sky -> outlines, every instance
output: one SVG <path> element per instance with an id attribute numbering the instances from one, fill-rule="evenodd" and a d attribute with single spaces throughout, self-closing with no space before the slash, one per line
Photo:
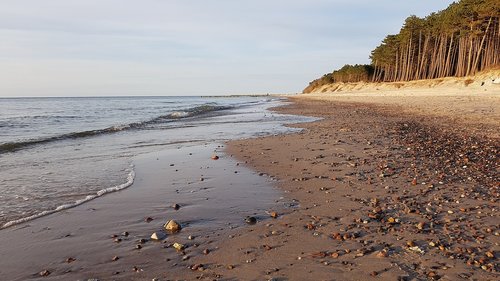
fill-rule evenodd
<path id="1" fill-rule="evenodd" d="M 309 82 L 346 64 L 369 63 L 369 54 L 386 35 L 398 33 L 405 18 L 411 15 L 424 16 L 447 7 L 453 1 L 435 0 L 404 1 L 390 0 L 254 0 L 250 1 L 230 0 L 0 0 L 0 97 L 44 96 L 189 95 L 209 95 L 287 93 L 301 92 Z"/>

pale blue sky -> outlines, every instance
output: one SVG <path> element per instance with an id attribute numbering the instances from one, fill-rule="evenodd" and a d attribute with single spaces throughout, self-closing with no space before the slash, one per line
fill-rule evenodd
<path id="1" fill-rule="evenodd" d="M 406 17 L 412 14 L 422 16 L 445 8 L 453 1 L 435 0 L 404 1 L 390 0 L 295 0 L 257 0 L 249 1 L 227 0 L 6 0 L 0 0 L 0 97 L 11 96 L 162 95 L 194 95 L 276 93 L 300 92 L 310 81 L 347 63 L 368 63 L 370 51 L 388 34 L 397 33 Z"/>

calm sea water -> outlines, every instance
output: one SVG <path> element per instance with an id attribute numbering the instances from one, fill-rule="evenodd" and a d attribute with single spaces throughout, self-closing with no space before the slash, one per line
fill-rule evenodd
<path id="1" fill-rule="evenodd" d="M 80 204 L 107 193 L 125 188 L 131 185 L 134 179 L 133 156 L 159 150 L 210 142 L 219 142 L 231 139 L 261 135 L 282 133 L 293 130 L 282 125 L 289 123 L 307 121 L 304 117 L 276 114 L 266 110 L 270 107 L 280 105 L 283 101 L 275 98 L 259 97 L 227 97 L 223 98 L 185 97 L 104 97 L 100 98 L 24 98 L 0 99 L 0 229 L 8 226 Z"/>

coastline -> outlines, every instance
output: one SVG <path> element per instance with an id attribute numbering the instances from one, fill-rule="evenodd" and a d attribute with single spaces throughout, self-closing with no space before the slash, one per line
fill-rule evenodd
<path id="1" fill-rule="evenodd" d="M 296 133 L 229 141 L 227 145 L 205 144 L 144 155 L 136 159 L 137 177 L 132 187 L 68 210 L 3 230 L 0 234 L 0 255 L 12 257 L 1 262 L 0 275 L 8 280 L 59 280 L 96 278 L 100 280 L 295 280 L 424 280 L 497 279 L 499 246 L 498 177 L 494 169 L 498 166 L 498 138 L 494 133 L 497 109 L 491 101 L 481 101 L 494 106 L 490 113 L 477 111 L 470 122 L 455 113 L 468 103 L 458 98 L 458 106 L 448 103 L 447 117 L 430 115 L 425 110 L 419 114 L 403 102 L 405 98 L 383 98 L 338 100 L 334 96 L 302 96 L 289 98 L 294 103 L 274 109 L 280 113 L 319 117 L 319 121 L 290 125 L 304 130 Z M 148 237 L 170 219 L 178 219 L 185 228 L 178 234 L 168 236 L 163 242 L 150 241 Z M 200 211 L 198 202 L 186 203 L 191 192 L 206 193 L 212 203 Z M 424 100 L 429 108 L 443 106 L 441 97 Z M 258 221 L 256 225 L 245 225 L 243 217 L 254 214 Z M 185 188 L 186 192 L 166 192 L 165 185 Z M 187 250 L 177 251 L 171 247 L 174 242 L 186 244 Z M 137 250 L 138 239 L 149 240 Z M 222 158 L 216 161 L 209 158 L 215 152 Z M 182 205 L 178 212 L 170 207 L 175 203 Z M 51 271 L 47 277 L 38 275 L 45 270 Z M 155 219 L 149 223 L 143 221 L 148 215 Z M 279 215 L 275 220 L 269 214 L 273 211 Z M 479 105 L 469 101 L 469 107 Z"/>
<path id="2" fill-rule="evenodd" d="M 447 104 L 449 111 L 447 117 L 421 114 L 404 110 L 403 105 L 370 103 L 365 97 L 365 102 L 336 101 L 334 97 L 310 97 L 303 95 L 292 99 L 295 104 L 275 110 L 282 112 L 324 118 L 320 121 L 293 125 L 305 129 L 300 133 L 228 142 L 228 153 L 257 171 L 264 172 L 278 179 L 277 186 L 299 205 L 289 214 L 239 230 L 227 240 L 219 241 L 219 250 L 210 255 L 193 259 L 192 263 L 205 265 L 205 270 L 197 275 L 198 279 L 243 280 L 398 280 L 496 280 L 498 276 L 499 229 L 500 219 L 498 212 L 498 137 L 488 129 L 496 126 L 488 121 L 498 117 L 496 109 L 490 114 L 480 113 L 485 119 L 485 123 L 468 122 L 455 114 L 463 104 L 455 108 L 452 103 Z M 434 99 L 426 99 L 427 107 L 442 106 L 439 96 Z"/>
<path id="3" fill-rule="evenodd" d="M 285 203 L 281 197 L 281 192 L 273 187 L 270 179 L 260 176 L 253 171 L 238 164 L 223 153 L 223 145 L 209 142 L 186 146 L 180 146 L 157 152 L 140 155 L 134 158 L 136 177 L 131 187 L 96 199 L 81 205 L 0 230 L 0 256 L 10 259 L 0 259 L 0 280 L 86 280 L 94 278 L 101 280 L 150 280 L 154 278 L 166 279 L 170 276 L 182 276 L 190 258 L 195 255 L 201 255 L 205 249 L 212 249 L 212 245 L 230 230 L 239 228 L 245 225 L 243 218 L 248 215 L 255 215 L 260 219 L 272 205 Z M 168 235 L 159 242 L 149 238 L 154 231 L 164 235 L 163 226 L 170 219 L 178 221 L 184 228 L 178 233 Z M 173 242 L 186 245 L 186 251 L 178 252 L 172 246 Z M 210 158 L 215 153 L 221 157 L 216 161 Z M 179 211 L 172 208 L 173 203 L 180 205 Z M 256 198 L 252 202 L 246 198 Z M 46 277 L 40 274 L 47 271 Z"/>

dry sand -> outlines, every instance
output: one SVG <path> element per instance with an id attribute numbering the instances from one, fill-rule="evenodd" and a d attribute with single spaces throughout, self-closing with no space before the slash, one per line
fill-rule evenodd
<path id="1" fill-rule="evenodd" d="M 327 85 L 317 89 L 312 93 L 303 95 L 302 98 L 348 102 L 358 102 L 374 104 L 396 106 L 401 113 L 422 115 L 428 118 L 432 117 L 439 118 L 443 117 L 463 125 L 473 125 L 482 127 L 480 133 L 494 134 L 499 135 L 497 128 L 500 123 L 500 69 L 479 74 L 473 77 L 455 78 L 448 77 L 440 79 L 390 83 L 339 83 Z"/>

